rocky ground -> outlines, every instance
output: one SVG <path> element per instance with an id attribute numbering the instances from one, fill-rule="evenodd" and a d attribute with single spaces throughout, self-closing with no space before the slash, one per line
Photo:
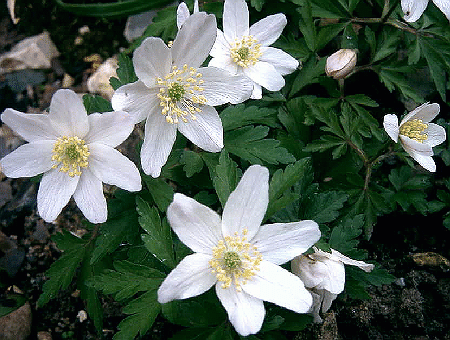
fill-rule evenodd
<path id="1" fill-rule="evenodd" d="M 371 257 L 397 277 L 396 283 L 370 289 L 371 300 L 357 301 L 345 298 L 345 294 L 336 300 L 324 323 L 296 335 L 294 339 L 317 339 L 450 340 L 450 261 L 450 231 L 444 228 L 440 220 L 433 221 L 429 218 L 399 214 L 380 219 L 375 227 L 372 239 L 364 244 Z M 7 179 L 0 172 L 0 265 L 9 269 L 0 273 L 0 305 L 7 305 L 12 292 L 27 299 L 27 303 L 14 313 L 0 319 L 0 340 L 9 339 L 19 340 L 29 333 L 29 339 L 97 339 L 94 327 L 89 318 L 85 318 L 85 308 L 77 290 L 72 286 L 42 308 L 36 309 L 36 302 L 41 292 L 45 277 L 44 273 L 61 253 L 49 237 L 63 229 L 79 234 L 84 232 L 79 211 L 71 202 L 54 224 L 45 223 L 36 213 L 36 195 L 38 183 L 25 179 Z M 127 46 L 123 33 L 125 20 L 110 21 L 98 19 L 75 17 L 56 8 L 53 1 L 18 2 L 16 15 L 22 19 L 16 27 L 11 22 L 3 1 L 0 6 L 0 55 L 24 38 L 47 30 L 61 54 L 52 64 L 52 69 L 29 72 L 22 71 L 13 79 L 10 75 L 0 74 L 0 112 L 9 106 L 24 112 L 37 112 L 48 107 L 52 93 L 63 86 L 63 80 L 69 76 L 73 78 L 71 88 L 80 93 L 86 92 L 86 79 L 92 72 L 92 63 L 88 57 L 97 54 L 104 60 L 117 52 L 120 46 Z M 106 296 L 103 301 L 105 317 L 104 334 L 106 339 L 111 339 L 122 316 L 119 305 Z M 0 127 L 0 157 L 17 147 L 21 142 L 4 125 Z M 156 332 L 147 334 L 146 339 L 167 338 L 167 333 Z M 89 32 L 82 34 L 82 44 L 74 44 L 83 26 L 89 26 Z M 164 319 L 157 319 L 156 330 L 164 328 Z"/>

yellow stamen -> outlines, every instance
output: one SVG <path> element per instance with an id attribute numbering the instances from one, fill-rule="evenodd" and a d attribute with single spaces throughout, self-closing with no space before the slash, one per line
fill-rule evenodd
<path id="1" fill-rule="evenodd" d="M 168 123 L 178 123 L 180 118 L 183 122 L 187 122 L 189 117 L 194 121 L 196 118 L 195 114 L 201 112 L 201 106 L 206 104 L 206 97 L 200 93 L 205 90 L 201 85 L 205 82 L 201 79 L 203 74 L 197 72 L 194 68 L 184 65 L 181 70 L 176 66 L 172 66 L 172 71 L 163 78 L 156 78 L 157 85 L 161 85 L 158 96 L 162 109 L 161 113 L 165 116 Z"/>
<path id="2" fill-rule="evenodd" d="M 428 128 L 428 124 L 424 123 L 423 122 L 422 120 L 418 119 L 414 119 L 406 122 L 401 125 L 399 131 L 400 134 L 408 137 L 415 140 L 420 143 L 422 143 L 426 140 L 428 139 L 428 134 L 422 132 Z"/>
<path id="3" fill-rule="evenodd" d="M 233 60 L 237 64 L 242 67 L 246 67 L 254 65 L 259 59 L 262 55 L 262 52 L 260 50 L 261 44 L 258 44 L 256 39 L 252 36 L 244 36 L 241 40 L 237 39 L 234 43 L 231 44 L 230 55 Z"/>
<path id="4" fill-rule="evenodd" d="M 90 154 L 84 140 L 77 137 L 71 137 L 63 136 L 58 138 L 53 148 L 52 161 L 57 162 L 51 167 L 55 169 L 59 167 L 59 171 L 67 173 L 71 177 L 82 174 L 81 168 L 86 168 L 88 165 L 88 158 Z"/>
<path id="5" fill-rule="evenodd" d="M 247 229 L 244 229 L 241 236 L 236 232 L 234 236 L 227 236 L 218 242 L 217 246 L 212 249 L 213 257 L 209 263 L 212 269 L 212 272 L 216 274 L 217 280 L 223 282 L 222 287 L 224 289 L 229 288 L 233 282 L 237 291 L 241 291 L 243 285 L 259 271 L 259 265 L 262 260 L 261 254 L 257 251 L 257 247 L 250 244 L 247 240 L 246 236 L 248 232 Z"/>

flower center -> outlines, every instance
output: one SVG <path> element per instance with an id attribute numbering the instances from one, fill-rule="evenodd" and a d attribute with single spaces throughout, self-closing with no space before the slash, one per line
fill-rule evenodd
<path id="1" fill-rule="evenodd" d="M 417 141 L 418 142 L 423 143 L 426 139 L 427 141 L 428 135 L 422 132 L 428 128 L 428 124 L 424 123 L 423 122 L 422 120 L 418 119 L 414 119 L 409 121 L 408 121 L 401 125 L 399 131 L 400 134 L 408 137 Z"/>
<path id="2" fill-rule="evenodd" d="M 172 66 L 172 71 L 163 78 L 156 78 L 157 85 L 161 85 L 158 96 L 162 109 L 161 113 L 165 116 L 167 123 L 178 123 L 180 118 L 183 122 L 187 122 L 189 117 L 194 121 L 196 118 L 195 114 L 201 112 L 201 106 L 206 104 L 206 98 L 201 94 L 204 88 L 200 86 L 204 83 L 201 73 L 197 73 L 196 69 L 184 65 L 181 70 L 176 66 Z"/>
<path id="3" fill-rule="evenodd" d="M 88 157 L 90 154 L 84 140 L 77 137 L 71 137 L 63 136 L 58 138 L 53 148 L 52 161 L 57 162 L 51 167 L 55 169 L 59 167 L 59 171 L 67 173 L 70 177 L 74 177 L 76 175 L 81 175 L 81 168 L 86 168 L 88 165 Z"/>
<path id="4" fill-rule="evenodd" d="M 217 246 L 212 249 L 213 257 L 209 263 L 212 269 L 212 272 L 216 274 L 217 280 L 222 282 L 222 288 L 226 289 L 234 283 L 237 291 L 241 291 L 241 286 L 247 282 L 259 269 L 259 265 L 262 260 L 261 254 L 257 251 L 257 247 L 250 244 L 247 240 L 246 235 L 248 231 L 244 229 L 241 236 L 236 232 L 234 236 L 227 236 L 218 242 Z"/>
<path id="5" fill-rule="evenodd" d="M 241 40 L 237 39 L 234 43 L 231 44 L 230 55 L 233 60 L 237 64 L 242 67 L 246 67 L 254 65 L 259 59 L 262 55 L 262 52 L 260 50 L 261 44 L 258 44 L 256 39 L 252 36 L 244 36 Z"/>

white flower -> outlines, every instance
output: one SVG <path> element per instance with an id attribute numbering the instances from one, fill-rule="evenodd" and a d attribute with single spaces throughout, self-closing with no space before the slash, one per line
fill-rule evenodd
<path id="1" fill-rule="evenodd" d="M 190 17 L 190 13 L 186 3 L 182 2 L 177 8 L 177 25 L 178 29 L 181 29 L 181 27 L 186 20 Z M 194 6 L 193 13 L 198 13 L 199 11 L 199 7 L 198 0 L 194 0 Z"/>
<path id="2" fill-rule="evenodd" d="M 414 22 L 418 20 L 421 16 L 425 10 L 428 4 L 429 0 L 401 0 L 401 5 L 402 9 L 405 14 L 404 19 L 408 22 Z M 450 0 L 433 0 L 434 4 L 443 12 L 446 17 L 450 20 Z"/>
<path id="3" fill-rule="evenodd" d="M 141 164 L 144 172 L 158 178 L 162 167 L 166 162 L 176 137 L 177 129 L 192 142 L 204 150 L 211 152 L 219 152 L 223 146 L 223 128 L 219 115 L 213 106 L 229 103 L 239 103 L 249 98 L 253 86 L 245 77 L 233 75 L 226 71 L 213 67 L 199 67 L 208 55 L 216 36 L 216 22 L 214 16 L 202 12 L 191 15 L 184 23 L 170 49 L 160 38 L 152 37 L 146 38 L 133 54 L 133 65 L 139 81 L 119 87 L 112 98 L 113 109 L 127 111 L 133 116 L 135 123 L 146 120 L 144 141 L 141 151 Z"/>
<path id="4" fill-rule="evenodd" d="M 362 261 L 357 261 L 347 257 L 332 248 L 330 253 L 325 252 L 313 246 L 314 253 L 297 257 L 291 261 L 291 268 L 292 272 L 298 275 L 308 289 L 310 289 L 314 300 L 311 312 L 314 317 L 314 321 L 320 323 L 322 320 L 319 314 L 321 308 L 322 314 L 328 311 L 334 299 L 344 290 L 345 282 L 345 271 L 344 264 L 358 267 L 366 272 L 370 272 L 374 267 L 372 264 L 368 264 Z"/>
<path id="5" fill-rule="evenodd" d="M 254 82 L 254 88 L 251 98 L 259 100 L 262 96 L 261 86 L 271 91 L 278 91 L 286 84 L 282 76 L 293 72 L 299 65 L 298 61 L 280 49 L 268 47 L 279 38 L 287 22 L 285 15 L 280 13 L 266 17 L 249 27 L 249 12 L 245 0 L 225 0 L 223 16 L 223 32 L 218 30 L 216 41 L 210 54 L 213 58 L 208 65 L 219 67 L 227 70 L 234 74 L 243 74 Z"/>
<path id="6" fill-rule="evenodd" d="M 341 49 L 331 55 L 327 58 L 326 63 L 325 70 L 327 75 L 336 79 L 342 79 L 352 72 L 355 67 L 357 60 L 357 55 L 356 50 L 350 49 Z"/>
<path id="7" fill-rule="evenodd" d="M 428 123 L 437 116 L 440 110 L 439 104 L 435 103 L 431 104 L 425 103 L 406 115 L 401 122 L 399 127 L 397 115 L 391 114 L 385 115 L 383 125 L 386 132 L 396 143 L 400 136 L 400 141 L 405 151 L 423 167 L 431 172 L 435 172 L 437 168 L 433 159 L 432 160 L 433 152 L 432 147 L 442 143 L 446 138 L 446 132 L 444 128 L 436 124 Z"/>
<path id="8" fill-rule="evenodd" d="M 176 194 L 167 211 L 168 220 L 181 241 L 191 248 L 195 253 L 184 258 L 167 277 L 158 290 L 158 302 L 164 303 L 177 299 L 186 299 L 203 293 L 215 285 L 216 294 L 227 312 L 230 320 L 237 332 L 244 336 L 259 332 L 265 315 L 263 300 L 271 302 L 299 313 L 306 313 L 312 305 L 312 297 L 298 277 L 279 266 L 310 248 L 321 237 L 318 225 L 313 221 L 307 221 L 261 225 L 268 203 L 268 169 L 254 164 L 244 174 L 237 187 L 230 195 L 224 207 L 222 218 L 211 209 L 182 194 Z"/>
<path id="9" fill-rule="evenodd" d="M 43 173 L 37 196 L 37 205 L 40 216 L 47 222 L 53 222 L 72 196 L 80 209 L 88 220 L 93 223 L 104 223 L 107 218 L 107 208 L 102 186 L 102 182 L 120 187 L 131 192 L 141 190 L 141 180 L 139 172 L 134 163 L 114 149 L 128 137 L 134 128 L 134 124 L 130 116 L 124 112 L 93 113 L 88 116 L 81 100 L 73 91 L 64 89 L 56 92 L 52 98 L 48 114 L 26 114 L 7 108 L 1 116 L 2 121 L 28 142 L 3 158 L 0 162 L 2 169 L 6 176 L 14 178 L 35 176 Z"/>

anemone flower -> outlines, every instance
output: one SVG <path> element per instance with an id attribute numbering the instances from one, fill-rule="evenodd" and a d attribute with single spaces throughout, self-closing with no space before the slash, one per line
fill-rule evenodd
<path id="1" fill-rule="evenodd" d="M 245 0 L 225 0 L 223 15 L 223 32 L 218 30 L 217 38 L 210 54 L 213 58 L 208 65 L 225 69 L 234 74 L 243 74 L 252 80 L 254 86 L 251 98 L 259 100 L 262 96 L 262 87 L 272 91 L 279 91 L 285 84 L 283 76 L 293 72 L 299 65 L 298 61 L 284 51 L 269 46 L 278 39 L 287 23 L 286 15 L 279 13 L 262 19 L 249 27 L 249 12 Z"/>
<path id="2" fill-rule="evenodd" d="M 219 115 L 213 106 L 229 103 L 240 103 L 249 98 L 252 90 L 252 83 L 243 76 L 233 75 L 226 71 L 215 67 L 200 67 L 208 55 L 216 36 L 217 27 L 214 16 L 201 12 L 192 14 L 183 24 L 170 49 L 160 38 L 152 37 L 146 38 L 133 54 L 133 63 L 136 74 L 139 80 L 133 83 L 124 85 L 117 89 L 112 98 L 112 105 L 115 110 L 122 110 L 131 114 L 136 124 L 146 119 L 144 140 L 141 151 L 141 165 L 144 172 L 154 177 L 158 177 L 172 149 L 178 130 L 193 143 L 207 152 L 219 152 L 223 147 L 223 128 Z"/>
<path id="3" fill-rule="evenodd" d="M 57 91 L 52 98 L 48 114 L 27 114 L 7 108 L 1 116 L 2 121 L 29 143 L 21 146 L 0 160 L 1 167 L 6 176 L 14 178 L 35 176 L 43 173 L 37 196 L 37 204 L 39 215 L 47 222 L 53 222 L 72 196 L 85 217 L 92 223 L 101 223 L 107 220 L 107 206 L 103 191 L 102 182 L 114 185 L 129 191 L 137 191 L 141 189 L 141 180 L 139 172 L 134 164 L 114 148 L 125 140 L 133 130 L 134 122 L 126 112 L 112 112 L 87 114 L 82 101 L 74 91 L 63 89 Z"/>
<path id="4" fill-rule="evenodd" d="M 440 109 L 439 104 L 435 103 L 431 104 L 425 103 L 406 115 L 401 122 L 399 127 L 397 115 L 391 114 L 385 115 L 383 124 L 386 132 L 396 143 L 400 136 L 400 141 L 405 151 L 423 167 L 431 172 L 435 172 L 437 168 L 433 159 L 432 160 L 433 152 L 432 147 L 440 144 L 446 140 L 446 130 L 441 126 L 430 122 L 439 114 Z"/>
<path id="5" fill-rule="evenodd" d="M 306 313 L 311 307 L 312 297 L 298 277 L 279 266 L 306 251 L 320 238 L 320 231 L 316 222 L 308 220 L 290 223 L 261 224 L 268 206 L 268 169 L 258 165 L 253 165 L 247 169 L 237 187 L 230 195 L 224 207 L 222 217 L 209 208 L 182 194 L 175 194 L 173 202 L 168 206 L 167 215 L 170 225 L 181 241 L 192 250 L 194 254 L 186 256 L 166 278 L 158 290 L 158 301 L 163 304 L 176 299 L 184 299 L 199 295 L 214 286 L 218 297 L 228 314 L 230 321 L 238 333 L 243 336 L 256 333 L 260 330 L 265 314 L 263 300 L 271 302 L 299 313 Z"/>

